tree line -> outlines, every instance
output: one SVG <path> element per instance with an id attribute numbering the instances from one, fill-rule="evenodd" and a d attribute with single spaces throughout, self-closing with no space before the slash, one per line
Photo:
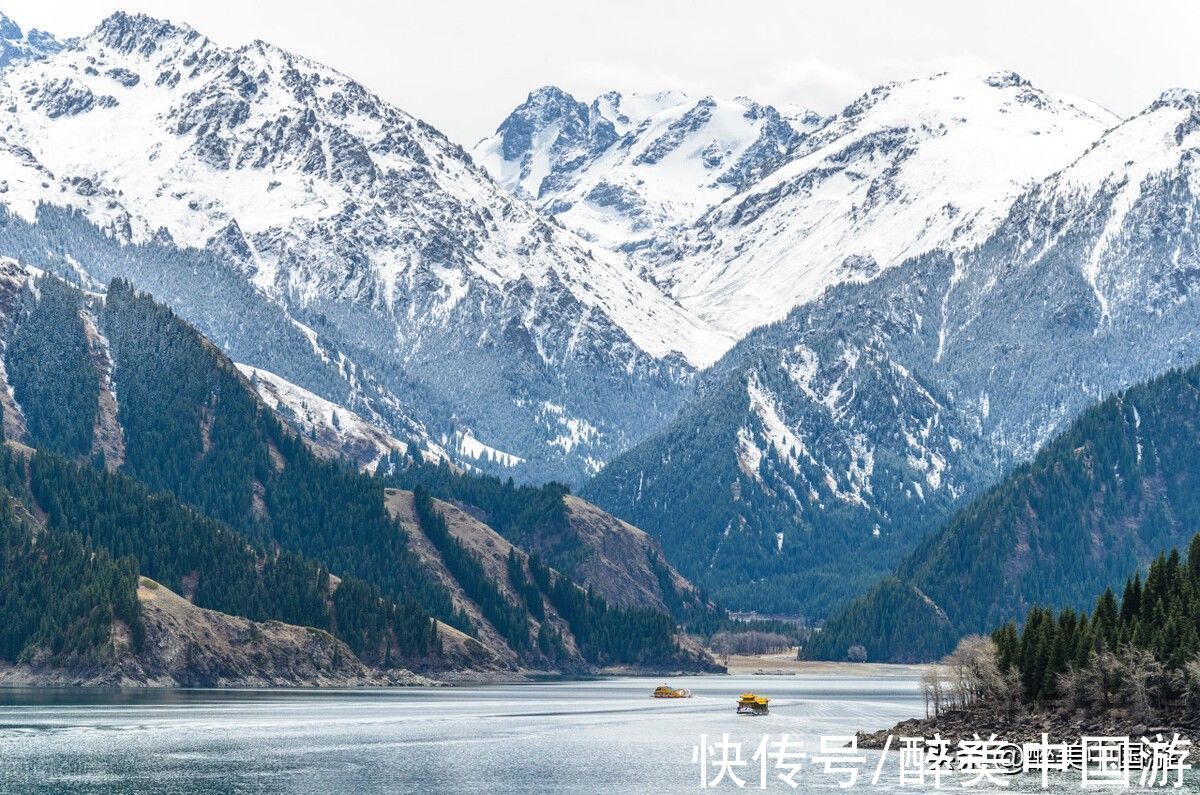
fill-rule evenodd
<path id="1" fill-rule="evenodd" d="M 1200 709 L 1200 537 L 1192 538 L 1186 557 L 1176 551 L 1156 557 L 1143 580 L 1139 572 L 1127 580 L 1120 597 L 1109 587 L 1096 601 L 1092 612 L 1034 606 L 1020 625 L 1011 620 L 994 630 L 990 636 L 970 635 L 960 641 L 955 649 L 921 677 L 928 713 L 984 708 L 1010 716 L 1021 710 L 1080 710 L 1097 716 L 1115 710 L 1137 721 L 1176 721 Z"/>

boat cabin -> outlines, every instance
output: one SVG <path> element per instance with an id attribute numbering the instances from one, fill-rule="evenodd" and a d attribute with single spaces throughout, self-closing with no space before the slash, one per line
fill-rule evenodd
<path id="1" fill-rule="evenodd" d="M 736 714 L 743 715 L 765 715 L 769 713 L 769 698 L 751 693 L 744 693 L 740 697 L 737 703 Z"/>

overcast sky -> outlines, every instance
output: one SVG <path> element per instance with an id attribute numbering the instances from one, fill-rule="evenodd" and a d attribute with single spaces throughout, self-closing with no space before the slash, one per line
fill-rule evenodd
<path id="1" fill-rule="evenodd" d="M 467 145 L 488 134 L 533 87 L 555 83 L 585 100 L 612 88 L 624 92 L 678 88 L 695 95 L 748 96 L 771 103 L 803 105 L 829 114 L 877 83 L 952 69 L 1011 68 L 1043 88 L 1088 98 L 1126 116 L 1139 111 L 1168 86 L 1200 87 L 1200 3 L 1016 0 L 985 4 L 968 0 L 786 2 L 782 0 L 608 0 L 599 3 L 564 0 L 433 0 L 422 2 L 223 0 L 133 0 L 112 5 L 100 0 L 0 0 L 0 8 L 25 28 L 38 27 L 61 36 L 84 34 L 112 10 L 142 11 L 188 24 L 225 46 L 263 39 L 333 66 Z"/>

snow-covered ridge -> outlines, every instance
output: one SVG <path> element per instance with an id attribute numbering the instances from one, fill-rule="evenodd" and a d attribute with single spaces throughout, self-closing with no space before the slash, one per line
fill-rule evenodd
<path id="1" fill-rule="evenodd" d="M 940 249 L 964 251 L 986 239 L 1024 189 L 1071 163 L 1119 118 L 1093 104 L 1041 91 L 1011 71 L 983 74 L 947 74 L 874 88 L 833 117 L 783 111 L 745 99 L 692 101 L 677 93 L 630 97 L 606 93 L 588 105 L 555 88 L 538 89 L 474 150 L 475 157 L 515 193 L 535 198 L 544 213 L 609 249 L 632 252 L 637 264 L 687 309 L 736 339 L 842 282 L 868 280 L 909 257 Z"/>
<path id="2" fill-rule="evenodd" d="M 817 114 L 794 108 L 785 111 L 742 97 L 730 100 L 708 96 L 696 100 L 678 91 L 625 96 L 611 91 L 586 104 L 550 85 L 534 91 L 499 127 L 495 134 L 477 144 L 472 153 L 497 181 L 518 195 L 529 198 L 564 225 L 611 249 L 629 250 L 650 245 L 663 231 L 695 221 L 704 211 L 772 169 L 802 136 L 825 121 Z"/>
<path id="3" fill-rule="evenodd" d="M 329 458 L 347 458 L 364 470 L 373 472 L 381 460 L 395 454 L 403 457 L 416 455 L 433 462 L 445 459 L 445 452 L 427 438 L 405 442 L 383 432 L 356 413 L 302 388 L 271 372 L 240 363 L 235 366 L 249 381 L 262 401 L 297 431 L 319 455 Z"/>
<path id="4" fill-rule="evenodd" d="M 503 290 L 517 282 L 561 285 L 583 304 L 604 313 L 652 357 L 676 351 L 699 363 L 710 359 L 719 340 L 652 285 L 629 272 L 620 258 L 594 251 L 496 188 L 455 143 L 332 69 L 258 41 L 235 49 L 225 49 L 188 27 L 139 15 L 117 14 L 49 59 L 13 65 L 5 74 L 0 94 L 15 112 L 4 121 L 3 139 L 55 174 L 86 180 L 93 191 L 114 193 L 131 213 L 129 234 L 135 242 L 165 231 L 178 243 L 199 248 L 217 242 L 244 256 L 243 266 L 257 286 L 308 304 L 333 295 L 378 303 L 393 311 L 418 280 L 446 314 L 464 292 L 464 278 Z M 39 182 L 23 196 L 10 186 L 12 204 L 62 200 Z"/>
<path id="5" fill-rule="evenodd" d="M 906 259 L 933 250 L 963 251 L 980 243 L 1002 221 L 1013 201 L 1028 187 L 1070 163 L 1118 119 L 1103 110 L 1041 92 L 1010 72 L 980 76 L 947 74 L 876 88 L 805 139 L 794 157 L 748 189 L 716 206 L 651 270 L 679 301 L 706 319 L 740 336 L 755 326 L 781 318 L 795 306 L 811 300 L 836 283 L 867 280 Z"/>

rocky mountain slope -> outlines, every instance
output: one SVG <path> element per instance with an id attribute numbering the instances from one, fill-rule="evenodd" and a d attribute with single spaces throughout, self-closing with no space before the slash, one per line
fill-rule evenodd
<path id="1" fill-rule="evenodd" d="M 437 436 L 472 438 L 512 456 L 533 477 L 550 473 L 577 479 L 670 415 L 697 364 L 727 343 L 613 255 L 552 224 L 492 182 L 461 149 L 436 131 L 331 69 L 261 42 L 225 49 L 188 27 L 120 12 L 48 58 L 12 64 L 0 74 L 0 91 L 11 110 L 0 130 L 8 170 L 2 202 L 25 222 L 51 223 L 39 204 L 70 208 L 120 241 L 180 249 L 203 249 L 218 269 L 236 274 L 248 301 L 275 303 L 320 339 L 337 364 L 364 368 Z M 115 275 L 146 280 L 135 250 L 100 259 L 55 228 L 61 259 L 102 282 Z M 253 335 L 237 314 L 218 305 L 188 315 L 219 341 Z M 203 286 L 182 274 L 162 293 L 186 312 Z M 292 382 L 334 400 L 313 378 L 282 372 Z M 245 358 L 247 364 L 280 371 L 262 358 Z"/>
<path id="2" fill-rule="evenodd" d="M 382 671 L 363 664 L 346 645 L 322 630 L 277 622 L 256 622 L 199 607 L 148 578 L 141 578 L 137 591 L 146 637 L 142 650 L 135 650 L 123 627 L 114 627 L 111 658 L 64 666 L 33 657 L 15 666 L 0 666 L 0 681 L 8 686 L 199 687 L 358 687 L 433 684 L 432 680 L 404 671 Z"/>
<path id="3" fill-rule="evenodd" d="M 331 459 L 345 458 L 365 471 L 375 471 L 381 460 L 391 455 L 406 457 L 416 456 L 436 461 L 445 459 L 445 452 L 427 437 L 420 446 L 402 441 L 353 411 L 294 384 L 267 370 L 239 364 L 238 369 L 249 381 L 260 398 L 300 434 L 319 455 Z"/>
<path id="4" fill-rule="evenodd" d="M 141 578 L 136 592 L 146 639 L 136 649 L 126 625 L 113 624 L 103 656 L 66 662 L 53 658 L 44 647 L 34 650 L 18 663 L 0 661 L 0 683 L 10 687 L 248 687 L 305 686 L 358 687 L 432 684 L 433 680 L 401 670 L 383 671 L 363 664 L 346 645 L 322 630 L 275 621 L 257 622 L 199 607 L 148 578 Z"/>
<path id="5" fill-rule="evenodd" d="M 922 541 L 886 582 L 838 614 L 805 651 L 814 656 L 841 659 L 849 643 L 866 643 L 872 659 L 905 661 L 937 658 L 962 634 L 988 631 L 1008 620 L 1021 620 L 1032 605 L 1087 609 L 1107 587 L 1118 587 L 1128 573 L 1143 568 L 1165 550 L 1182 546 L 1192 538 L 1200 508 L 1196 485 L 1200 472 L 1195 453 L 1200 442 L 1200 367 L 1177 370 L 1119 393 L 1088 410 L 1033 458 L 956 514 L 941 530 Z"/>
<path id="6" fill-rule="evenodd" d="M 422 489 L 501 535 L 505 543 L 537 557 L 593 591 L 610 604 L 626 608 L 648 608 L 668 613 L 681 623 L 706 623 L 722 612 L 672 566 L 656 538 L 569 493 L 558 483 L 538 487 L 518 486 L 494 477 L 456 471 L 445 462 L 400 461 L 393 457 L 381 463 L 385 483 L 405 490 Z"/>
<path id="7" fill-rule="evenodd" d="M 501 123 L 495 134 L 475 145 L 471 154 L 502 186 L 531 201 L 562 224 L 605 248 L 634 251 L 664 243 L 663 236 L 695 221 L 704 211 L 756 181 L 782 163 L 804 134 L 825 121 L 815 113 L 797 108 L 777 109 L 742 97 L 731 101 L 708 96 L 696 101 L 677 91 L 623 96 L 616 92 L 605 93 L 587 105 L 554 86 L 537 89 Z"/>
<path id="8" fill-rule="evenodd" d="M 1106 134 L 1077 160 L 1020 196 L 992 233 L 974 249 L 926 254 L 885 271 L 868 284 L 844 284 L 792 312 L 785 320 L 752 333 L 703 377 L 695 399 L 663 433 L 611 463 L 583 493 L 658 536 L 683 573 L 720 589 L 733 603 L 824 610 L 848 578 L 879 570 L 946 518 L 957 502 L 976 493 L 1014 463 L 1025 460 L 1084 407 L 1114 391 L 1200 357 L 1196 294 L 1197 94 L 1173 91 Z"/>
<path id="9" fill-rule="evenodd" d="M 0 68 L 14 62 L 39 58 L 52 54 L 61 49 L 62 45 L 52 34 L 36 29 L 24 32 L 16 22 L 0 12 Z"/>

